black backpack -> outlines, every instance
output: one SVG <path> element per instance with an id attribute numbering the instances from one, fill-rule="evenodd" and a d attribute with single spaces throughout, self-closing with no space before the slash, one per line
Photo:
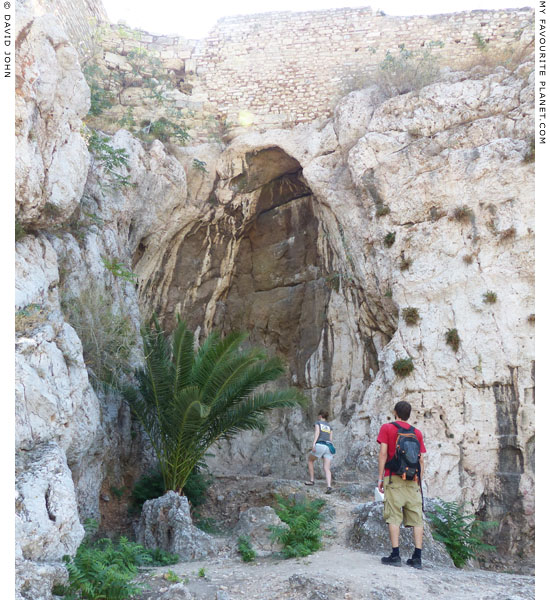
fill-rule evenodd
<path id="1" fill-rule="evenodd" d="M 415 428 L 411 425 L 409 429 L 406 429 L 395 422 L 390 423 L 395 426 L 398 430 L 395 453 L 391 460 L 387 461 L 385 467 L 390 470 L 390 478 L 392 473 L 399 476 L 405 480 L 413 480 L 418 481 L 420 477 L 420 443 L 415 433 Z"/>

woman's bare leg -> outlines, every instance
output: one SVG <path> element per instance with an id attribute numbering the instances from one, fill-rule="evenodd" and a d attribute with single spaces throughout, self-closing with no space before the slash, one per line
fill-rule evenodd
<path id="1" fill-rule="evenodd" d="M 315 458 L 311 453 L 308 457 L 308 468 L 310 479 L 310 481 L 314 481 L 314 466 Z"/>
<path id="2" fill-rule="evenodd" d="M 323 458 L 323 465 L 328 487 L 331 487 L 332 476 L 331 475 L 331 459 L 325 458 Z"/>

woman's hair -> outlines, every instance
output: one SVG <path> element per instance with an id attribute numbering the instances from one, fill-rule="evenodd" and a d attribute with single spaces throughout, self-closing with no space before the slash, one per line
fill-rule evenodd
<path id="1" fill-rule="evenodd" d="M 320 410 L 318 413 L 318 415 L 322 417 L 323 419 L 328 420 L 329 414 L 330 413 L 326 410 Z"/>

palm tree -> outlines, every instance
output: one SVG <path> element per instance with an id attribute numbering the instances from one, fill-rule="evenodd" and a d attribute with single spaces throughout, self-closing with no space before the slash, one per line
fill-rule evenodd
<path id="1" fill-rule="evenodd" d="M 256 388 L 279 378 L 286 371 L 280 358 L 270 358 L 260 349 L 240 349 L 248 334 L 233 332 L 222 338 L 218 332 L 212 332 L 195 352 L 193 334 L 179 318 L 170 345 L 154 316 L 149 327 L 142 330 L 145 359 L 145 368 L 137 372 L 139 391 L 127 395 L 132 411 L 140 422 L 151 442 L 159 462 L 166 491 L 173 490 L 181 494 L 183 486 L 195 466 L 214 443 L 222 439 L 230 439 L 245 430 L 257 430 L 264 432 L 267 426 L 264 414 L 276 408 L 304 405 L 306 399 L 297 389 L 255 392 Z"/>

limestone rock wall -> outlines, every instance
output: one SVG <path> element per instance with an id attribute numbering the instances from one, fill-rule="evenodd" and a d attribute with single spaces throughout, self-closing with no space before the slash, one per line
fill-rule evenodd
<path id="1" fill-rule="evenodd" d="M 69 38 L 52 16 L 33 13 L 28 3 L 20 2 L 17 93 L 17 218 L 26 233 L 16 244 L 17 494 L 19 595 L 38 599 L 37 581 L 42 580 L 44 589 L 63 578 L 58 559 L 75 550 L 83 534 L 82 519 L 104 515 L 104 487 L 124 481 L 124 465 L 138 462 L 142 444 L 118 395 L 90 386 L 92 372 L 83 334 L 79 336 L 67 315 L 67 304 L 81 302 L 92 286 L 113 315 L 120 315 L 136 335 L 127 363 L 134 367 L 140 360 L 137 330 L 141 319 L 155 309 L 169 331 L 178 312 L 184 314 L 199 338 L 212 328 L 249 330 L 251 343 L 259 343 L 287 359 L 289 383 L 299 386 L 312 398 L 308 410 L 273 415 L 269 435 L 247 434 L 218 450 L 212 464 L 215 471 L 259 472 L 268 462 L 275 475 L 302 477 L 316 410 L 329 406 L 338 450 L 334 466 L 342 475 L 368 480 L 376 477 L 376 434 L 397 399 L 408 398 L 414 407 L 413 421 L 424 431 L 429 453 L 426 480 L 430 496 L 469 501 L 481 515 L 499 520 L 498 543 L 502 555 L 521 552 L 533 532 L 534 438 L 533 163 L 528 161 L 532 132 L 533 72 L 531 61 L 511 72 L 501 67 L 489 75 L 456 72 L 420 91 L 384 100 L 373 87 L 349 94 L 335 107 L 334 117 L 285 129 L 255 130 L 235 138 L 228 148 L 213 142 L 183 148 L 155 141 L 144 145 L 122 129 L 107 139 L 112 148 L 125 149 L 128 159 L 120 174 L 132 185 L 117 187 L 97 156 L 89 152 L 82 122 L 89 105 L 89 93 Z M 118 260 L 138 276 L 138 286 L 113 274 L 104 261 Z M 398 358 L 410 358 L 415 368 L 408 377 L 398 377 L 392 366 Z M 402 312 L 407 306 L 418 309 L 419 323 L 407 325 Z M 455 328 L 461 340 L 456 352 L 446 343 L 446 333 Z M 487 292 L 494 292 L 495 303 L 486 302 Z"/>
<path id="2" fill-rule="evenodd" d="M 212 192 L 208 186 L 198 218 L 161 245 L 170 251 L 140 254 L 134 268 L 142 275 L 141 296 L 145 305 L 160 312 L 169 330 L 181 311 L 201 335 L 212 327 L 248 329 L 252 341 L 284 356 L 290 366 L 287 382 L 299 385 L 312 398 L 308 412 L 275 417 L 268 436 L 247 435 L 221 449 L 213 463 L 216 469 L 257 471 L 269 462 L 277 475 L 303 475 L 313 418 L 320 406 L 330 406 L 337 444 L 336 469 L 350 476 L 375 479 L 378 427 L 390 418 L 396 400 L 406 398 L 414 405 L 413 421 L 424 431 L 429 451 L 426 481 L 430 495 L 472 502 L 474 509 L 501 522 L 497 541 L 502 551 L 519 550 L 532 529 L 534 415 L 533 166 L 528 157 L 532 134 L 533 70 L 530 62 L 511 73 L 502 67 L 491 75 L 472 79 L 465 73 L 454 73 L 445 81 L 383 102 L 373 89 L 352 94 L 337 107 L 335 120 L 237 137 L 218 159 Z M 395 360 L 411 358 L 415 370 L 404 378 L 393 370 Z M 417 308 L 420 320 L 411 326 L 405 322 L 403 308 Z M 448 330 L 456 330 L 461 341 L 456 351 L 446 341 Z"/>

